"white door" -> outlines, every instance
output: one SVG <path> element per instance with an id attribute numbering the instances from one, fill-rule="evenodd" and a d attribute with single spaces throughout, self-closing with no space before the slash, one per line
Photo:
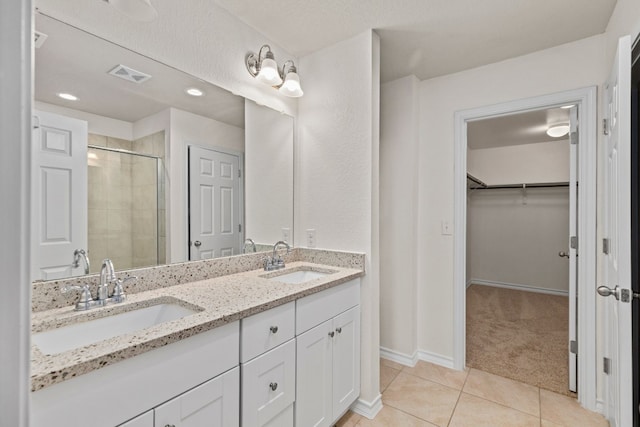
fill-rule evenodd
<path id="1" fill-rule="evenodd" d="M 335 335 L 332 319 L 321 324 L 298 336 L 296 340 L 297 355 L 296 368 L 296 387 L 295 426 L 322 427 L 327 427 L 331 425 L 332 417 L 332 343 L 331 333 Z"/>
<path id="2" fill-rule="evenodd" d="M 241 234 L 239 156 L 193 146 L 189 146 L 189 208 L 190 260 L 210 259 L 222 256 L 229 256 L 241 253 Z"/>
<path id="3" fill-rule="evenodd" d="M 631 158 L 630 148 L 631 104 L 630 100 L 631 54 L 630 36 L 620 38 L 617 54 L 610 77 L 605 86 L 605 110 L 608 132 L 605 145 L 604 174 L 605 178 L 603 220 L 604 225 L 603 236 L 608 242 L 605 248 L 605 258 L 603 276 L 604 284 L 598 290 L 599 294 L 607 297 L 604 302 L 605 357 L 610 360 L 605 383 L 605 413 L 612 426 L 623 427 L 632 426 L 632 391 L 631 306 L 629 299 L 629 292 L 631 288 L 631 250 L 630 246 L 631 178 L 630 172 Z"/>
<path id="4" fill-rule="evenodd" d="M 346 411 L 360 394 L 360 310 L 357 306 L 333 318 L 333 326 L 335 333 L 333 340 L 333 419 L 336 419 Z"/>
<path id="5" fill-rule="evenodd" d="M 175 426 L 186 427 L 239 427 L 239 380 L 239 368 L 237 367 L 155 408 L 155 427 Z"/>
<path id="6" fill-rule="evenodd" d="M 45 112 L 34 111 L 36 127 L 33 131 L 32 148 L 32 204 L 31 209 L 32 237 L 31 262 L 32 280 L 48 280 L 84 274 L 83 268 L 72 268 L 75 249 L 87 249 L 88 240 L 87 233 L 87 122 Z"/>
<path id="7" fill-rule="evenodd" d="M 577 229 L 578 208 L 577 197 L 578 193 L 577 170 L 577 152 L 579 145 L 579 136 L 577 116 L 577 107 L 570 108 L 570 151 L 569 210 L 569 234 L 568 238 L 569 254 L 569 341 L 568 345 L 569 357 L 569 389 L 574 392 L 577 392 L 577 303 L 578 299 L 577 290 L 577 271 L 578 240 L 572 241 L 572 236 L 578 236 Z"/>

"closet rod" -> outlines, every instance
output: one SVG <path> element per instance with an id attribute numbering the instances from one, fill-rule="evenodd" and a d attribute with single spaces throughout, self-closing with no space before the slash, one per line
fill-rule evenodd
<path id="1" fill-rule="evenodd" d="M 565 187 L 569 187 L 569 182 L 553 182 L 551 183 L 542 183 L 520 184 L 491 185 L 480 186 L 476 187 L 469 188 L 475 190 L 494 189 L 518 189 L 541 188 Z"/>
<path id="2" fill-rule="evenodd" d="M 480 187 L 478 188 L 483 188 L 487 187 L 487 184 L 486 184 L 482 181 L 479 179 L 468 173 L 467 174 L 467 179 L 479 185 Z"/>

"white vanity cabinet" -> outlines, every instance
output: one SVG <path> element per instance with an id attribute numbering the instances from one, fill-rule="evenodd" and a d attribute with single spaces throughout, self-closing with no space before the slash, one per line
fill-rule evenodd
<path id="1" fill-rule="evenodd" d="M 357 398 L 360 392 L 360 337 L 359 280 L 354 280 L 342 285 L 298 300 L 296 310 L 297 348 L 295 426 L 332 426 Z"/>
<path id="2" fill-rule="evenodd" d="M 246 427 L 293 427 L 293 405 L 295 398 L 296 377 L 295 330 L 295 303 L 291 302 L 244 319 L 241 323 L 241 368 L 242 374 L 241 397 L 241 426 Z"/>

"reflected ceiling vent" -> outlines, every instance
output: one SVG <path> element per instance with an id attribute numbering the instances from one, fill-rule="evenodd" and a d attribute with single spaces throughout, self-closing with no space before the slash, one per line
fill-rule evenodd
<path id="1" fill-rule="evenodd" d="M 34 31 L 34 47 L 36 48 L 40 48 L 44 43 L 48 37 L 49 36 L 45 34 L 37 31 Z"/>
<path id="2" fill-rule="evenodd" d="M 142 83 L 151 78 L 152 76 L 136 70 L 121 64 L 119 64 L 107 73 L 112 75 L 134 83 Z"/>

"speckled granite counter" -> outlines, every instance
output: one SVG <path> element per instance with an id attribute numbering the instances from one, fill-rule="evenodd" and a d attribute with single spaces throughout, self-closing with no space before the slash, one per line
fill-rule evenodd
<path id="1" fill-rule="evenodd" d="M 80 348 L 53 355 L 45 355 L 33 344 L 31 351 L 31 382 L 32 392 L 51 385 L 188 337 L 346 282 L 365 274 L 362 269 L 340 267 L 298 261 L 289 263 L 286 269 L 275 272 L 266 272 L 261 269 L 243 272 L 146 291 L 128 295 L 126 302 L 83 312 L 75 312 L 72 306 L 34 312 L 32 318 L 32 332 L 34 333 L 164 302 L 182 305 L 199 312 L 180 319 L 164 323 L 136 332 L 122 335 Z M 299 270 L 313 270 L 332 274 L 300 284 L 288 284 L 263 277 L 278 275 Z"/>

